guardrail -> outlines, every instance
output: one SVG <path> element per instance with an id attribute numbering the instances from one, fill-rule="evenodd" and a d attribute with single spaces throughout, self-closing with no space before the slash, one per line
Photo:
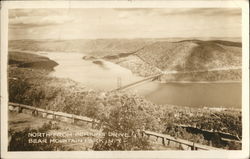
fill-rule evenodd
<path id="1" fill-rule="evenodd" d="M 87 117 L 71 114 L 66 113 L 47 110 L 35 107 L 22 104 L 13 103 L 9 102 L 8 106 L 10 111 L 15 111 L 21 113 L 25 113 L 32 114 L 36 116 L 41 116 L 45 118 L 54 119 L 65 122 L 71 122 L 69 123 L 79 124 L 82 122 L 87 123 L 91 123 L 92 127 L 96 124 L 100 122 L 98 121 Z M 162 144 L 165 145 L 170 145 L 174 143 L 179 145 L 182 149 L 191 150 L 224 150 L 222 149 L 221 149 L 209 146 L 203 145 L 186 140 L 181 139 L 172 137 L 172 136 L 166 134 L 162 134 L 154 132 L 148 131 L 143 131 L 143 135 L 147 135 L 148 137 L 153 136 L 157 138 L 155 139 L 161 138 L 162 140 Z"/>
<path id="2" fill-rule="evenodd" d="M 185 128 L 187 129 L 188 128 L 195 129 L 201 131 L 205 133 L 217 133 L 222 137 L 220 138 L 224 141 L 235 142 L 242 144 L 241 139 L 237 136 L 229 133 L 218 131 L 214 131 L 210 130 L 202 129 L 195 127 L 194 127 L 190 125 L 179 124 L 176 124 L 174 125 L 180 127 Z"/>
<path id="3" fill-rule="evenodd" d="M 93 125 L 99 123 L 98 121 L 87 117 L 71 114 L 60 112 L 59 112 L 48 110 L 43 109 L 35 107 L 22 104 L 13 103 L 9 102 L 8 106 L 10 111 L 16 111 L 20 113 L 23 112 L 28 114 L 32 114 L 36 116 L 41 116 L 45 118 L 51 119 L 55 119 L 61 121 L 72 123 L 79 123 L 80 125 L 80 122 L 91 123 L 93 127 Z"/>
<path id="4" fill-rule="evenodd" d="M 160 138 L 162 139 L 162 144 L 165 145 L 170 145 L 174 143 L 175 145 L 178 144 L 180 148 L 184 149 L 185 150 L 223 150 L 225 149 L 215 148 L 217 147 L 208 146 L 196 143 L 190 141 L 177 138 L 175 138 L 171 136 L 166 134 L 162 134 L 154 132 L 148 131 L 144 131 L 143 133 L 149 137 L 152 136 L 156 137 L 156 139 L 157 141 L 159 137 Z"/>

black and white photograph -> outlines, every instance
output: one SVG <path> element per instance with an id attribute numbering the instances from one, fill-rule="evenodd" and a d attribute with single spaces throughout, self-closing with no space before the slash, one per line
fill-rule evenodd
<path id="1" fill-rule="evenodd" d="M 245 116 L 244 110 L 248 110 L 249 96 L 243 103 L 244 89 L 250 89 L 243 86 L 244 66 L 244 50 L 245 42 L 243 36 L 243 18 L 244 12 L 241 7 L 184 7 L 154 7 L 134 6 L 132 1 L 130 6 L 110 7 L 56 7 L 16 7 L 7 9 L 6 17 L 7 21 L 6 58 L 6 100 L 1 100 L 1 111 L 6 106 L 6 131 L 6 148 L 7 152 L 85 152 L 104 152 L 117 151 L 132 152 L 143 151 L 168 153 L 172 151 L 183 152 L 221 152 L 242 151 L 244 147 L 243 130 L 247 131 L 248 127 L 244 127 L 244 122 L 248 122 L 249 116 Z"/>

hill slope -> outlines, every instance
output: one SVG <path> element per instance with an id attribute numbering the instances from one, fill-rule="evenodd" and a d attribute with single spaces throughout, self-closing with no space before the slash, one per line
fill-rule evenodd
<path id="1" fill-rule="evenodd" d="M 129 69 L 133 72 L 141 76 L 148 76 L 160 73 L 162 71 L 170 71 L 183 72 L 175 75 L 164 75 L 161 81 L 174 81 L 178 80 L 191 81 L 210 80 L 208 81 L 229 80 L 241 80 L 241 70 L 242 46 L 241 42 L 235 42 L 223 40 L 181 40 L 177 41 L 168 39 L 78 39 L 76 40 L 14 40 L 9 42 L 9 49 L 12 50 L 47 51 L 60 52 L 80 52 L 87 56 L 85 57 L 101 58 L 118 64 Z M 203 71 L 201 72 L 191 72 L 193 71 Z"/>
<path id="2" fill-rule="evenodd" d="M 217 68 L 226 67 L 241 66 L 241 59 L 242 55 L 241 50 L 241 43 L 238 43 L 226 41 L 209 41 L 189 40 L 184 41 L 174 42 L 157 42 L 153 44 L 149 45 L 145 47 L 141 50 L 136 53 L 141 59 L 150 64 L 157 67 L 162 70 L 174 71 L 188 71 L 203 70 L 207 70 Z"/>
<path id="3" fill-rule="evenodd" d="M 9 65 L 14 66 L 16 66 L 22 68 L 26 68 L 41 69 L 45 70 L 52 71 L 56 65 L 59 65 L 54 61 L 53 61 L 46 57 L 40 56 L 35 54 L 27 53 L 23 53 L 12 51 L 10 51 L 8 55 L 8 61 Z"/>
<path id="4" fill-rule="evenodd" d="M 133 52 L 140 49 L 146 45 L 152 43 L 152 39 L 77 39 L 75 40 L 15 40 L 9 41 L 9 48 L 15 50 L 19 50 L 40 51 L 65 52 L 80 52 L 86 54 L 90 54 L 93 56 L 98 56 L 98 57 L 102 56 L 115 54 L 120 53 L 128 53 Z"/>
<path id="5" fill-rule="evenodd" d="M 142 48 L 134 53 L 128 54 L 126 56 L 122 56 L 119 54 L 116 56 L 105 56 L 104 59 L 111 61 L 129 69 L 134 73 L 144 77 L 161 73 L 162 72 L 177 72 L 174 74 L 166 74 L 162 76 L 160 80 L 163 82 L 180 81 L 237 81 L 241 80 L 241 66 L 242 50 L 240 42 L 236 42 L 217 40 L 210 41 L 192 40 L 184 40 L 176 42 L 162 41 L 157 41 Z"/>

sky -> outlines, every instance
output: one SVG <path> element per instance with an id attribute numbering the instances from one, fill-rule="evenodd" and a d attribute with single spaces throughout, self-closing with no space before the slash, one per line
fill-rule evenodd
<path id="1" fill-rule="evenodd" d="M 163 8 L 92 8 L 78 9 L 74 8 L 68 9 L 51 9 L 9 9 L 9 39 L 55 39 L 59 40 L 66 39 L 78 39 L 123 38 L 153 38 L 194 37 L 241 37 L 241 9 L 235 8 Z"/>

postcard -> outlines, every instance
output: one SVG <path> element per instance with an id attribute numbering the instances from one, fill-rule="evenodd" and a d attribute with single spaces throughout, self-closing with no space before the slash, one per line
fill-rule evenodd
<path id="1" fill-rule="evenodd" d="M 81 1 L 5 1 L 1 3 L 1 143 L 2 158 L 249 158 L 249 18 L 248 1 L 241 1 Z"/>

